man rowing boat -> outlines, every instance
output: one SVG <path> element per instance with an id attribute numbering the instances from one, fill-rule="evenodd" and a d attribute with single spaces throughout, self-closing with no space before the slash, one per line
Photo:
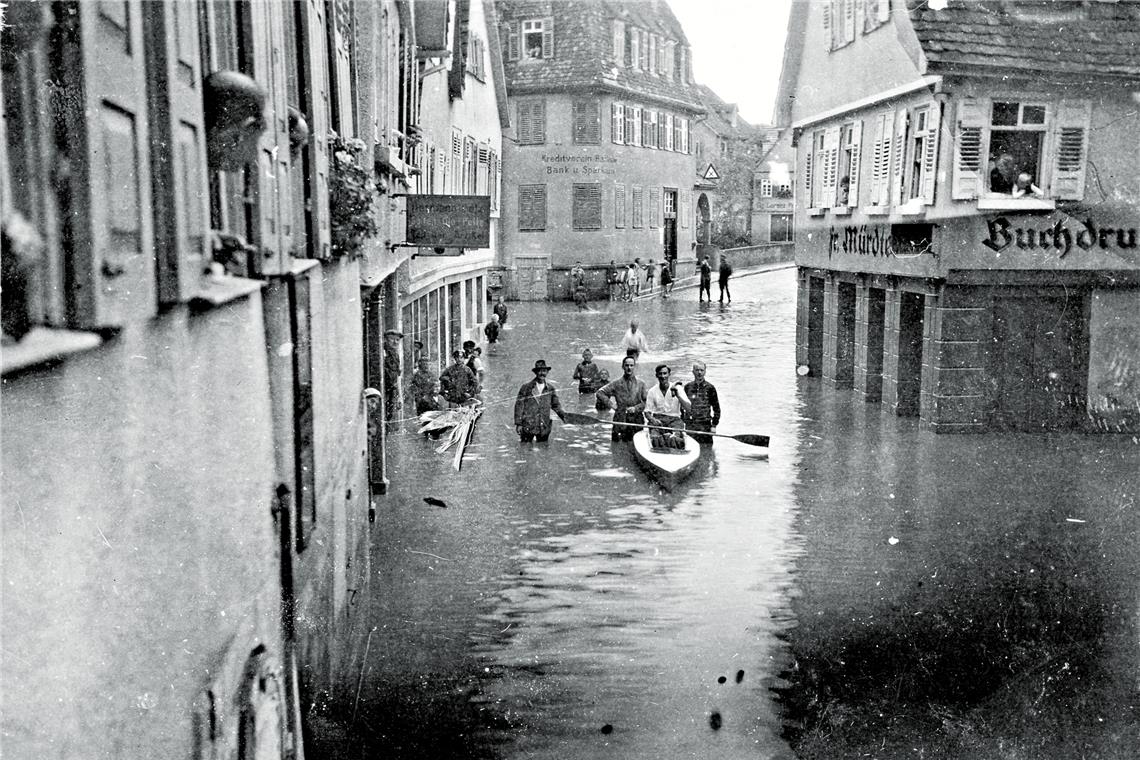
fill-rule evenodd
<path id="1" fill-rule="evenodd" d="M 692 405 L 680 380 L 670 385 L 671 368 L 665 364 L 660 364 L 654 369 L 658 384 L 648 390 L 645 408 L 645 417 L 648 424 L 655 427 L 649 427 L 650 442 L 653 448 L 685 448 L 684 425 L 681 419 L 682 412 L 691 412 Z M 672 428 L 665 430 L 659 428 Z"/>

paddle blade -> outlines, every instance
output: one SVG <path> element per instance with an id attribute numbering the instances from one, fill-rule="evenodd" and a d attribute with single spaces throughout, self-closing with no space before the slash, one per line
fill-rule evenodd
<path id="1" fill-rule="evenodd" d="M 769 443 L 770 437 L 765 435 L 751 434 L 739 434 L 730 436 L 736 440 L 749 445 L 761 447 L 768 447 Z"/>
<path id="2" fill-rule="evenodd" d="M 601 424 L 606 424 L 606 420 L 601 419 L 587 415 L 566 411 L 563 415 L 563 422 L 566 424 L 586 425 Z"/>

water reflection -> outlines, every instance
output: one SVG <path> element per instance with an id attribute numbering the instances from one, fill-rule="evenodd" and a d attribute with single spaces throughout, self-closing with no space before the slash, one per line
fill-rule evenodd
<path id="1" fill-rule="evenodd" d="M 1017 757 L 1080 757 L 1070 748 L 1091 745 L 1106 758 L 1135 732 L 1137 641 L 1136 446 L 1122 437 L 937 436 L 794 373 L 795 275 L 784 272 L 740 279 L 732 306 L 699 305 L 688 297 L 646 304 L 594 304 L 597 313 L 577 312 L 571 304 L 526 304 L 513 307 L 504 341 L 486 357 L 488 406 L 461 474 L 413 432 L 396 437 L 392 493 L 379 502 L 372 618 L 378 627 L 361 683 L 361 723 L 374 756 L 409 758 L 767 758 L 804 757 L 874 756 Z M 662 355 L 687 379 L 692 359 L 705 359 L 726 411 L 720 432 L 771 434 L 770 460 L 741 444 L 720 439 L 696 474 L 667 494 L 638 468 L 627 448 L 610 446 L 608 426 L 559 426 L 548 444 L 518 444 L 510 419 L 514 395 L 536 358 L 546 359 L 567 409 L 593 415 L 593 399 L 575 394 L 570 376 L 584 347 L 616 378 L 621 334 L 635 315 L 651 342 L 638 374 L 647 380 Z M 1044 755 L 989 751 L 1010 739 L 1058 750 Z M 447 510 L 424 505 L 424 495 L 445 500 Z"/>

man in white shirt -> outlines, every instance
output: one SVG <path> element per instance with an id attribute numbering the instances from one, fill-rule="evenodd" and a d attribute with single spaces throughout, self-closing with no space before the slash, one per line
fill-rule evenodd
<path id="1" fill-rule="evenodd" d="M 635 361 L 639 358 L 640 353 L 649 349 L 644 334 L 638 330 L 639 324 L 637 320 L 631 320 L 629 329 L 625 334 L 620 345 L 626 352 L 626 356 L 634 357 Z"/>
<path id="2" fill-rule="evenodd" d="M 670 428 L 674 430 L 649 429 L 651 443 L 654 448 L 685 448 L 683 428 L 681 417 L 682 411 L 688 413 L 691 409 L 691 403 L 680 380 L 670 385 L 671 370 L 668 365 L 662 364 L 654 368 L 658 384 L 648 390 L 645 408 L 645 415 L 647 423 L 658 428 Z"/>

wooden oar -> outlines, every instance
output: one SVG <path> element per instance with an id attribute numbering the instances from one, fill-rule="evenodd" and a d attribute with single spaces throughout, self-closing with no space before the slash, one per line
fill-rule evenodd
<path id="1" fill-rule="evenodd" d="M 572 412 L 564 412 L 564 422 L 570 424 L 607 424 L 629 426 L 640 428 L 651 428 L 664 430 L 677 431 L 677 428 L 634 423 L 618 422 Z M 684 432 L 720 437 L 729 438 L 745 444 L 765 448 L 769 446 L 770 436 L 755 434 L 742 434 L 732 435 L 693 430 Z"/>

